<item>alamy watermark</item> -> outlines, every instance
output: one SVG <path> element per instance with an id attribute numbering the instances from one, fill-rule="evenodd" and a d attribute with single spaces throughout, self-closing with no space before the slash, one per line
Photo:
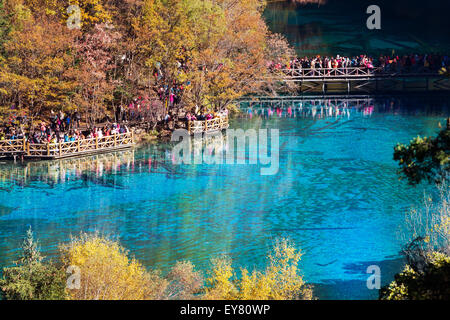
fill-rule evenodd
<path id="1" fill-rule="evenodd" d="M 379 6 L 377 5 L 370 5 L 367 9 L 366 13 L 370 15 L 366 21 L 366 25 L 369 30 L 380 30 L 381 28 L 381 10 Z"/>
<path id="2" fill-rule="evenodd" d="M 377 265 L 371 265 L 367 268 L 366 272 L 367 274 L 371 274 L 368 278 L 366 282 L 367 288 L 370 290 L 375 290 L 373 289 L 379 290 L 381 287 L 381 270 L 379 266 Z"/>
<path id="3" fill-rule="evenodd" d="M 66 284 L 67 289 L 71 289 L 78 290 L 81 288 L 81 269 L 77 266 L 71 265 L 66 269 L 66 273 L 69 275 L 67 279 Z"/>
<path id="4" fill-rule="evenodd" d="M 72 30 L 73 29 L 80 29 L 81 27 L 81 10 L 79 6 L 77 5 L 71 5 L 67 8 L 66 12 L 70 15 L 69 16 L 67 20 L 67 27 Z"/>

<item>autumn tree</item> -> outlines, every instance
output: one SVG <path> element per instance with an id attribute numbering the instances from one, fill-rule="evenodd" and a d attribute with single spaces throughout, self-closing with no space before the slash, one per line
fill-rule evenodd
<path id="1" fill-rule="evenodd" d="M 96 28 L 97 25 L 101 25 L 109 23 L 112 23 L 113 6 L 108 3 L 111 1 L 97 0 L 75 0 L 63 1 L 59 0 L 59 6 L 66 14 L 62 16 L 67 19 L 68 17 L 67 8 L 70 6 L 78 6 L 80 10 L 80 20 L 81 26 L 85 31 Z"/>
<path id="2" fill-rule="evenodd" d="M 257 92 L 267 87 L 270 77 L 266 77 L 268 61 L 275 55 L 277 59 L 288 59 L 293 51 L 281 52 L 283 48 L 289 48 L 284 38 L 278 38 L 278 47 L 267 45 L 273 36 L 268 29 L 262 17 L 265 2 L 257 0 L 248 1 L 176 0 L 165 1 L 155 0 L 146 0 L 143 5 L 142 15 L 135 19 L 133 24 L 138 44 L 136 50 L 141 69 L 147 71 L 143 78 L 148 80 L 148 88 L 156 90 L 160 87 L 170 88 L 180 84 L 184 87 L 183 102 L 188 109 L 198 106 L 217 110 L 226 106 L 236 99 L 250 92 Z"/>
<path id="3" fill-rule="evenodd" d="M 450 256 L 440 253 L 434 252 L 429 254 L 427 268 L 423 271 L 419 272 L 408 265 L 399 274 L 395 275 L 395 280 L 380 290 L 379 296 L 381 300 L 441 300 L 448 301 L 450 298 Z"/>
<path id="4" fill-rule="evenodd" d="M 442 130 L 436 137 L 417 137 L 412 140 L 409 145 L 399 144 L 394 148 L 394 160 L 398 161 L 400 166 L 400 172 L 408 179 L 409 183 L 414 184 L 420 183 L 423 180 L 431 181 L 435 180 L 439 181 L 441 177 L 449 173 L 450 169 L 450 118 L 447 121 L 447 127 Z"/>
<path id="5" fill-rule="evenodd" d="M 0 11 L 0 111 L 4 118 L 7 113 L 23 113 L 33 118 L 47 119 L 50 111 L 80 109 L 90 123 L 110 119 L 115 106 L 128 104 L 135 98 L 141 96 L 148 98 L 154 116 L 152 121 L 156 121 L 170 111 L 176 112 L 181 106 L 191 109 L 196 106 L 217 110 L 227 106 L 242 95 L 261 92 L 276 93 L 278 84 L 268 72 L 269 61 L 288 61 L 293 53 L 285 39 L 270 32 L 262 17 L 265 1 L 259 0 L 98 0 L 1 0 Z M 70 24 L 70 20 L 76 12 L 80 14 L 79 29 Z M 175 91 L 177 99 L 174 103 L 171 99 Z M 67 10 L 69 6 L 78 6 L 71 10 Z"/>
<path id="6" fill-rule="evenodd" d="M 4 60 L 5 50 L 4 45 L 8 38 L 11 30 L 11 26 L 10 17 L 5 7 L 5 1 L 1 0 L 0 3 L 0 80 L 4 78 Z M 0 104 L 0 122 L 4 122 L 9 110 L 8 111 L 8 106 Z M 0 97 L 8 94 L 4 87 L 0 83 Z"/>
<path id="7" fill-rule="evenodd" d="M 203 27 L 205 37 L 201 38 L 193 54 L 186 95 L 186 101 L 190 107 L 197 105 L 217 110 L 227 106 L 236 99 L 248 93 L 258 93 L 265 89 L 272 80 L 268 73 L 268 62 L 275 58 L 280 59 L 288 57 L 290 53 L 282 52 L 280 56 L 273 48 L 268 46 L 268 42 L 273 36 L 268 29 L 262 17 L 262 13 L 264 9 L 264 2 L 256 0 L 244 1 L 221 0 L 215 2 L 217 7 L 215 19 L 207 20 Z M 279 42 L 286 41 L 280 37 Z"/>
<path id="8" fill-rule="evenodd" d="M 69 244 L 62 247 L 61 252 L 61 258 L 65 267 L 72 266 L 77 266 L 80 270 L 80 274 L 82 277 L 80 289 L 70 289 L 69 294 L 71 299 L 80 300 L 131 300 L 162 299 L 167 283 L 157 272 L 148 272 L 135 258 L 130 258 L 128 252 L 116 241 L 95 235 L 82 234 L 77 238 L 72 240 Z"/>
<path id="9" fill-rule="evenodd" d="M 108 79 L 108 73 L 115 68 L 113 52 L 116 41 L 120 38 L 120 34 L 114 31 L 113 27 L 104 24 L 102 25 L 96 25 L 93 30 L 85 34 L 76 44 L 75 48 L 77 55 L 80 60 L 77 70 L 74 74 L 77 81 L 77 93 L 75 101 L 83 113 L 88 114 L 88 123 L 92 125 L 103 117 L 106 113 L 108 102 L 113 101 L 113 93 L 114 83 Z"/>
<path id="10" fill-rule="evenodd" d="M 231 300 L 229 299 L 246 300 L 280 300 L 313 299 L 311 288 L 306 285 L 299 271 L 298 264 L 301 258 L 301 252 L 296 250 L 295 246 L 286 239 L 278 239 L 274 244 L 273 249 L 269 254 L 267 260 L 267 265 L 264 271 L 255 270 L 251 273 L 245 268 L 241 268 L 241 278 L 236 278 L 236 272 L 233 268 L 231 259 L 226 257 L 216 258 L 212 260 L 212 268 L 210 276 L 207 280 L 207 289 L 204 298 L 208 299 Z"/>
<path id="11" fill-rule="evenodd" d="M 70 17 L 74 17 L 79 18 L 80 26 L 84 33 L 91 30 L 98 24 L 112 23 L 112 10 L 114 7 L 109 0 L 24 0 L 23 2 L 31 11 L 40 15 L 44 14 L 50 16 L 57 17 L 62 24 L 67 26 L 69 20 L 70 25 Z"/>
<path id="12" fill-rule="evenodd" d="M 182 75 L 183 71 L 179 67 L 181 62 L 188 58 L 188 53 L 187 49 L 194 35 L 191 32 L 186 16 L 186 6 L 188 2 L 184 0 L 169 0 L 165 1 L 157 0 L 144 0 L 141 15 L 132 21 L 133 30 L 136 35 L 136 44 L 134 58 L 134 63 L 139 66 L 141 79 L 140 85 L 146 92 L 150 96 L 156 96 L 159 88 L 164 87 L 168 88 L 159 97 L 167 104 L 168 94 L 166 93 L 183 79 Z"/>
<path id="13" fill-rule="evenodd" d="M 46 15 L 33 15 L 30 9 L 22 5 L 18 4 L 12 8 L 12 28 L 9 39 L 4 43 L 5 56 L 2 63 L 0 76 L 1 90 L 0 105 L 17 110 L 24 110 L 31 118 L 44 116 L 52 110 L 60 110 L 72 107 L 71 95 L 74 89 L 74 83 L 68 74 L 72 67 L 74 58 L 71 52 L 71 39 L 73 32 L 64 27 L 56 18 Z"/>
<path id="14" fill-rule="evenodd" d="M 202 275 L 197 271 L 195 270 L 195 266 L 189 261 L 178 261 L 173 267 L 167 276 L 168 284 L 165 295 L 168 299 L 177 300 L 192 300 L 200 295 L 198 294 L 203 290 L 204 282 Z"/>
<path id="15" fill-rule="evenodd" d="M 9 36 L 9 34 L 11 30 L 11 26 L 10 17 L 8 13 L 5 8 L 5 2 L 6 1 L 2 0 L 0 2 L 0 60 L 4 53 L 4 44 L 7 40 Z"/>

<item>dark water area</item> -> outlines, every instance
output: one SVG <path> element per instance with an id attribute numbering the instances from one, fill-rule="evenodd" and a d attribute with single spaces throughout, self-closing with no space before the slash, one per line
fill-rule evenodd
<path id="1" fill-rule="evenodd" d="M 439 53 L 448 54 L 450 50 L 450 21 L 449 17 L 450 7 L 450 1 L 436 0 L 429 1 L 405 0 L 395 1 L 379 0 L 375 1 L 357 0 L 346 1 L 342 0 L 329 0 L 323 5 L 312 4 L 304 6 L 296 5 L 283 1 L 269 4 L 264 15 L 272 31 L 284 34 L 300 55 L 313 55 L 317 54 L 326 55 L 353 55 L 366 54 L 375 55 L 391 53 L 393 49 L 397 53 Z M 366 12 L 368 5 L 379 5 L 381 12 L 381 30 L 369 30 L 365 24 L 369 16 Z"/>

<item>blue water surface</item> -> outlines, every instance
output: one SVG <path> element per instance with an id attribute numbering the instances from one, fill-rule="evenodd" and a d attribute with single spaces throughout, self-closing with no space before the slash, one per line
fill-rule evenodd
<path id="1" fill-rule="evenodd" d="M 306 281 L 316 284 L 315 295 L 323 299 L 377 299 L 378 290 L 369 290 L 366 285 L 368 265 L 379 265 L 383 284 L 390 282 L 403 265 L 401 254 L 405 214 L 413 207 L 420 207 L 424 194 L 432 191 L 430 185 L 410 186 L 397 175 L 397 165 L 393 160 L 393 147 L 398 142 L 406 143 L 416 135 L 434 135 L 438 130 L 438 122 L 450 114 L 447 99 L 424 103 L 413 99 L 380 99 L 356 106 L 350 102 L 330 111 L 331 115 L 326 116 L 330 101 L 313 105 L 306 102 L 279 109 L 259 109 L 255 105 L 242 116 L 232 120 L 231 128 L 256 129 L 263 128 L 278 129 L 280 134 L 279 169 L 277 175 L 261 176 L 261 165 L 242 165 L 174 164 L 171 144 L 163 143 L 138 148 L 131 151 L 67 160 L 19 164 L 4 161 L 0 166 L 0 267 L 10 266 L 18 256 L 20 244 L 28 226 L 32 226 L 43 252 L 49 257 L 55 257 L 60 244 L 83 231 L 116 235 L 124 246 L 148 268 L 159 268 L 166 272 L 175 261 L 189 259 L 201 270 L 207 269 L 209 259 L 220 254 L 231 255 L 236 266 L 263 268 L 267 251 L 278 236 L 288 236 L 303 253 L 301 269 Z"/>

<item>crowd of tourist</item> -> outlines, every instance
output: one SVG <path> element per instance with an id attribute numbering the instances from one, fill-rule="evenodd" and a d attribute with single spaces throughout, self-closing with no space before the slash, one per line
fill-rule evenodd
<path id="1" fill-rule="evenodd" d="M 174 80 L 168 85 L 165 80 L 165 76 L 160 63 L 157 63 L 154 70 L 153 74 L 155 78 L 157 84 L 159 84 L 159 88 L 157 94 L 160 100 L 165 103 L 165 107 L 169 108 L 173 107 L 181 102 L 183 92 L 185 88 L 185 83 Z M 181 58 L 177 60 L 177 67 L 179 75 L 189 70 L 187 58 L 181 59 Z M 186 83 L 186 86 L 190 84 L 189 79 Z M 184 52 L 187 49 L 183 48 Z"/>
<path id="2" fill-rule="evenodd" d="M 362 55 L 351 57 L 338 55 L 333 57 L 325 56 L 320 56 L 297 58 L 285 64 L 277 62 L 270 62 L 268 67 L 272 70 L 284 70 L 288 72 L 290 70 L 313 69 L 340 69 L 355 68 L 376 69 L 377 72 L 401 72 L 405 73 L 414 72 L 420 73 L 427 72 L 436 72 L 442 68 L 446 68 L 450 66 L 450 59 L 448 55 L 434 54 L 408 54 L 404 55 L 382 55 L 376 58 L 366 55 Z"/>
<path id="3" fill-rule="evenodd" d="M 10 120 L 6 126 L 0 128 L 0 140 L 28 139 L 34 143 L 61 142 L 75 141 L 79 139 L 101 137 L 130 131 L 126 126 L 118 123 L 124 123 L 150 120 L 163 121 L 167 122 L 172 120 L 168 110 L 181 103 L 183 92 L 189 82 L 183 83 L 174 82 L 169 85 L 165 84 L 163 72 L 161 66 L 157 65 L 154 70 L 154 76 L 159 86 L 157 90 L 157 97 L 151 99 L 147 96 L 135 98 L 128 104 L 121 105 L 116 109 L 115 116 L 116 123 L 100 128 L 93 128 L 89 130 L 80 130 L 81 114 L 76 110 L 72 113 L 56 112 L 52 110 L 48 123 L 42 122 L 39 126 L 25 132 L 23 128 L 30 128 L 29 120 L 24 117 L 16 117 Z M 362 68 L 382 73 L 387 72 L 416 73 L 437 72 L 442 68 L 450 68 L 450 56 L 438 54 L 413 54 L 393 55 L 381 55 L 377 58 L 366 55 L 352 56 L 320 56 L 296 58 L 287 63 L 273 62 L 268 63 L 269 69 L 283 71 L 288 74 L 304 69 L 311 70 L 326 69 L 326 74 L 333 75 L 339 74 L 336 70 L 352 68 Z M 186 114 L 186 121 L 209 120 L 228 115 L 226 109 L 217 112 L 207 112 L 202 108 L 197 108 L 194 112 Z M 178 61 L 178 68 L 181 72 L 187 70 L 187 61 Z M 222 63 L 217 68 L 223 68 Z"/>
<path id="4" fill-rule="evenodd" d="M 128 105 L 124 104 L 117 107 L 115 114 L 116 121 L 128 123 L 129 122 L 136 122 L 153 121 L 157 120 L 158 116 L 164 115 L 169 110 L 180 103 L 182 90 L 184 90 L 182 85 L 175 85 L 171 87 L 164 85 L 158 91 L 158 96 L 159 100 L 154 98 L 150 98 L 147 96 L 141 96 L 132 100 Z"/>
<path id="5" fill-rule="evenodd" d="M 97 138 L 130 132 L 128 126 L 117 123 L 84 130 L 80 128 L 80 118 L 77 111 L 73 114 L 66 114 L 61 111 L 57 113 L 52 112 L 49 122 L 41 122 L 36 126 L 27 131 L 23 128 L 28 125 L 26 118 L 15 119 L 9 122 L 4 128 L 0 128 L 0 140 L 18 140 L 25 139 L 31 143 L 36 144 L 67 142 L 71 142 L 83 139 Z"/>
<path id="6" fill-rule="evenodd" d="M 200 110 L 197 106 L 196 111 L 192 113 L 188 112 L 186 115 L 186 120 L 189 121 L 199 121 L 210 120 L 223 117 L 227 117 L 228 115 L 228 110 L 225 108 L 218 112 L 205 112 L 204 110 Z"/>
<path id="7" fill-rule="evenodd" d="M 153 103 L 155 102 L 147 97 L 143 97 L 139 97 L 134 99 L 127 105 L 120 105 L 116 110 L 116 121 L 128 123 L 129 122 L 140 122 L 151 117 L 151 114 L 154 109 Z"/>
<path id="8" fill-rule="evenodd" d="M 166 102 L 168 107 L 172 107 L 180 103 L 184 87 L 182 84 L 172 83 L 174 84 L 170 87 L 166 85 L 160 87 L 158 91 L 158 95 L 161 101 L 164 101 L 166 97 Z"/>
<path id="9" fill-rule="evenodd" d="M 25 136 L 25 134 L 22 128 L 19 127 L 7 126 L 4 128 L 0 128 L 0 141 L 3 140 L 10 140 L 23 139 Z"/>
<path id="10" fill-rule="evenodd" d="M 79 140 L 96 138 L 100 138 L 117 134 L 122 134 L 130 131 L 129 130 L 126 125 L 120 126 L 122 125 L 114 123 L 110 125 L 106 125 L 102 127 L 95 127 L 91 129 L 83 130 L 75 129 L 71 129 L 63 131 L 59 130 L 53 130 L 51 126 L 41 123 L 40 128 L 35 130 L 26 138 L 32 143 L 40 144 L 44 143 L 48 143 L 71 142 Z"/>

